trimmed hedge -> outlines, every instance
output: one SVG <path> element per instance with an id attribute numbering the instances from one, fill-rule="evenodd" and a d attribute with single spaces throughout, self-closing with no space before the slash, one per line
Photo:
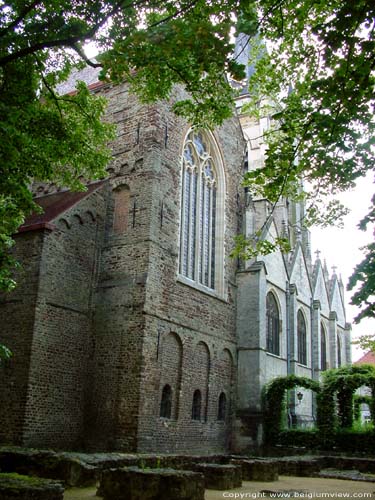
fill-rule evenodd
<path id="1" fill-rule="evenodd" d="M 373 424 L 375 416 L 375 397 L 357 397 L 354 393 L 360 386 L 366 386 L 370 388 L 373 395 L 375 395 L 375 368 L 369 365 L 343 367 L 325 372 L 322 384 L 308 378 L 291 375 L 284 377 L 277 377 L 265 386 L 263 393 L 263 401 L 265 432 L 265 445 L 279 445 L 305 447 L 309 448 L 332 449 L 354 451 L 373 451 L 375 447 L 375 430 L 352 430 L 354 420 L 353 401 L 365 402 L 369 404 Z M 298 387 L 302 387 L 314 391 L 317 395 L 317 429 L 294 429 L 282 430 L 282 421 L 285 414 L 285 399 L 286 391 Z"/>

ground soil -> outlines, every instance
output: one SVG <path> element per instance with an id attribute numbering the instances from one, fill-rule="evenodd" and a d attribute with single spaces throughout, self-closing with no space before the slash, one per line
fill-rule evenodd
<path id="1" fill-rule="evenodd" d="M 375 500 L 375 483 L 359 481 L 302 477 L 280 476 L 279 480 L 274 482 L 243 482 L 243 487 L 225 491 L 206 490 L 205 500 L 245 499 L 270 498 L 294 498 L 304 500 L 323 499 L 327 500 L 340 498 L 353 499 L 371 499 Z M 91 499 L 100 500 L 101 497 L 96 496 L 96 487 L 88 488 L 73 488 L 66 491 L 64 496 L 64 500 L 84 500 Z"/>

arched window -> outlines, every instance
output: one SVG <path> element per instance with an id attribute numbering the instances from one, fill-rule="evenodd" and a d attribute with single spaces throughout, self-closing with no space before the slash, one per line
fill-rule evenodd
<path id="1" fill-rule="evenodd" d="M 196 389 L 193 396 L 192 409 L 192 419 L 195 420 L 200 420 L 201 418 L 201 394 L 200 390 Z"/>
<path id="2" fill-rule="evenodd" d="M 280 326 L 279 311 L 276 300 L 273 293 L 269 292 L 267 296 L 266 301 L 266 319 L 267 323 L 266 328 L 267 328 L 266 337 L 266 347 L 267 351 L 276 355 L 280 355 Z"/>
<path id="3" fill-rule="evenodd" d="M 224 421 L 226 417 L 226 396 L 224 392 L 221 392 L 218 402 L 218 415 L 217 419 L 220 421 Z"/>
<path id="4" fill-rule="evenodd" d="M 171 418 L 172 402 L 172 391 L 171 386 L 167 384 L 163 388 L 160 407 L 160 417 L 167 418 Z"/>
<path id="5" fill-rule="evenodd" d="M 221 291 L 222 286 L 223 250 L 223 224 L 224 194 L 222 169 L 217 149 L 212 138 L 208 132 L 192 130 L 188 135 L 185 142 L 183 157 L 182 182 L 180 252 L 179 273 L 190 280 L 211 289 Z"/>
<path id="6" fill-rule="evenodd" d="M 342 365 L 341 348 L 341 342 L 339 334 L 337 334 L 337 367 L 340 367 Z"/>
<path id="7" fill-rule="evenodd" d="M 306 324 L 303 313 L 300 309 L 297 314 L 297 331 L 298 353 L 298 362 L 304 365 L 308 364 L 307 363 L 307 349 L 306 328 Z"/>
<path id="8" fill-rule="evenodd" d="M 327 369 L 327 349 L 326 334 L 325 329 L 323 325 L 323 323 L 321 323 L 321 329 L 320 350 L 320 369 L 323 371 Z"/>

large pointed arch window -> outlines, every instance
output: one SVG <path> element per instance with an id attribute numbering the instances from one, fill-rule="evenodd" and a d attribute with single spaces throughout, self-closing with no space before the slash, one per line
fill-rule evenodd
<path id="1" fill-rule="evenodd" d="M 266 329 L 267 327 L 266 338 L 266 347 L 267 351 L 271 353 L 276 355 L 280 355 L 280 324 L 279 309 L 274 295 L 270 291 L 266 298 L 266 318 L 267 322 Z"/>
<path id="2" fill-rule="evenodd" d="M 300 309 L 297 314 L 297 330 L 298 352 L 298 362 L 304 365 L 307 365 L 307 343 L 306 324 L 304 316 Z"/>
<path id="3" fill-rule="evenodd" d="M 223 186 L 224 178 L 218 150 L 212 135 L 208 132 L 191 130 L 185 141 L 183 156 L 181 218 L 180 253 L 179 272 L 181 276 L 201 286 L 220 292 L 222 291 L 223 245 Z"/>

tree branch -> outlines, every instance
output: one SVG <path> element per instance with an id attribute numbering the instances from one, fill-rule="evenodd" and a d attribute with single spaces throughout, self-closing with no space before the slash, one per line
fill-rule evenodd
<path id="1" fill-rule="evenodd" d="M 25 6 L 25 7 L 21 12 L 9 25 L 4 28 L 3 27 L 0 31 L 0 37 L 3 37 L 8 31 L 12 30 L 17 27 L 22 20 L 40 3 L 39 0 L 35 0 L 35 1 L 30 4 L 31 5 Z"/>
<path id="2" fill-rule="evenodd" d="M 74 48 L 75 45 L 84 40 L 90 39 L 96 34 L 99 29 L 103 27 L 108 20 L 126 3 L 124 0 L 120 0 L 101 20 L 85 33 L 81 33 L 80 35 L 70 36 L 64 38 L 51 40 L 45 40 L 22 48 L 10 54 L 5 55 L 0 58 L 0 66 L 3 66 L 11 62 L 44 49 L 52 48 L 67 47 Z"/>

